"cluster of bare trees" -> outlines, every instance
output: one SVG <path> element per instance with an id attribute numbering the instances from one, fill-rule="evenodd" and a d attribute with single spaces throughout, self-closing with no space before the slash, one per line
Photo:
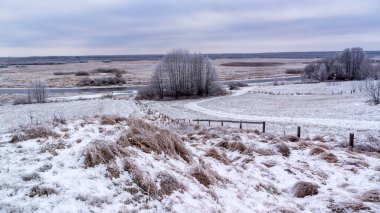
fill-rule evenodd
<path id="1" fill-rule="evenodd" d="M 329 80 L 360 80 L 369 78 L 374 79 L 380 79 L 380 71 L 379 64 L 375 61 L 368 58 L 362 48 L 358 47 L 353 48 L 348 48 L 343 51 L 339 53 L 333 58 L 328 58 L 322 59 L 312 63 L 305 67 L 304 72 L 304 78 L 306 79 L 322 81 Z"/>
<path id="2" fill-rule="evenodd" d="M 185 50 L 173 50 L 164 57 L 157 65 L 150 82 L 149 85 L 139 92 L 140 98 L 151 99 L 156 98 L 160 99 L 169 98 L 173 98 L 177 99 L 182 97 L 197 96 L 202 96 L 217 95 L 225 92 L 217 82 L 218 78 L 217 72 L 209 60 L 200 53 L 195 53 L 191 54 Z"/>
<path id="3" fill-rule="evenodd" d="M 26 96 L 16 98 L 14 101 L 14 104 L 22 104 L 41 103 L 45 103 L 48 97 L 48 92 L 46 82 L 42 80 L 37 80 L 33 82 L 32 82 L 31 86 L 27 89 L 27 93 Z"/>

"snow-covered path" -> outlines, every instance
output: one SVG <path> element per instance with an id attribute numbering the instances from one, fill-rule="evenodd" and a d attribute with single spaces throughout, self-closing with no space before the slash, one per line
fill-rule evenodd
<path id="1" fill-rule="evenodd" d="M 229 119 L 244 120 L 251 120 L 271 122 L 288 123 L 306 124 L 315 125 L 321 125 L 338 127 L 354 129 L 361 130 L 380 130 L 380 122 L 378 121 L 348 120 L 350 119 L 341 119 L 313 118 L 299 117 L 277 116 L 271 116 L 249 115 L 239 114 L 208 109 L 199 105 L 206 102 L 216 101 L 214 100 L 226 97 L 221 96 L 217 97 L 195 101 L 185 104 L 185 108 L 208 115 L 223 118 Z M 229 96 L 231 97 L 244 95 L 253 88 L 249 87 L 238 91 Z"/>

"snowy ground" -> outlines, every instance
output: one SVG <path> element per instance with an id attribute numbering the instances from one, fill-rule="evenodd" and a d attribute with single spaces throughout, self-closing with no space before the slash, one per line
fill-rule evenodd
<path id="1" fill-rule="evenodd" d="M 348 212 L 353 209 L 374 212 L 380 212 L 379 197 L 364 199 L 371 190 L 379 190 L 380 177 L 379 153 L 359 153 L 339 146 L 338 141 L 328 137 L 312 140 L 305 138 L 297 142 L 291 142 L 286 139 L 268 134 L 261 134 L 250 131 L 242 131 L 226 127 L 220 128 L 205 129 L 193 126 L 156 122 L 159 126 L 170 129 L 182 138 L 184 147 L 190 152 L 191 160 L 187 162 L 176 155 L 159 154 L 154 152 L 146 153 L 142 149 L 130 145 L 123 148 L 129 155 L 120 155 L 106 163 L 90 167 L 85 167 L 85 151 L 99 140 L 109 144 L 115 144 L 121 134 L 130 128 L 123 122 L 112 125 L 101 124 L 98 117 L 97 118 L 75 119 L 65 125 L 61 124 L 53 128 L 55 137 L 33 139 L 16 143 L 8 143 L 11 135 L 3 134 L 1 138 L 0 158 L 0 210 L 7 212 L 163 212 L 320 212 Z M 162 172 L 172 175 L 184 188 L 176 188 L 171 194 L 154 197 L 138 185 L 132 173 L 123 170 L 123 163 L 126 159 L 131 162 L 141 171 L 145 181 L 151 180 L 158 189 L 162 188 L 160 176 Z M 293 186 L 299 181 L 305 181 L 318 185 L 318 194 L 301 198 L 295 197 Z M 191 174 L 198 169 L 204 171 L 210 181 L 209 185 L 205 185 Z M 213 147 L 227 162 L 221 161 L 212 156 L 204 156 Z M 245 144 L 243 148 L 220 146 L 220 142 Z M 289 157 L 277 148 L 280 144 L 289 147 Z M 316 146 L 322 149 L 322 153 L 311 153 Z M 116 177 L 111 174 L 115 169 L 121 173 Z"/>
<path id="2" fill-rule="evenodd" d="M 0 212 L 350 212 L 354 211 L 380 212 L 380 156 L 378 152 L 367 152 L 347 148 L 347 134 L 354 131 L 356 143 L 363 142 L 366 135 L 373 135 L 380 142 L 380 108 L 366 103 L 368 99 L 364 92 L 360 92 L 360 82 L 355 83 L 356 92 L 351 94 L 352 82 L 333 84 L 294 84 L 274 86 L 269 84 L 255 85 L 236 91 L 232 95 L 205 99 L 157 102 L 151 101 L 136 101 L 125 98 L 105 98 L 86 100 L 77 100 L 70 98 L 62 102 L 28 105 L 0 106 L 0 180 Z M 122 148 L 128 154 L 120 154 L 119 150 L 114 159 L 103 158 L 105 162 L 93 167 L 85 166 L 85 152 L 98 141 L 114 145 L 126 131 L 132 131 L 127 121 L 111 124 L 102 124 L 98 115 L 104 114 L 137 117 L 175 133 L 191 156 L 191 160 L 187 162 L 175 154 L 166 154 L 146 151 L 146 147 L 128 145 Z M 263 134 L 253 129 L 261 130 L 261 126 L 245 126 L 242 131 L 232 125 L 221 127 L 191 124 L 177 124 L 165 115 L 175 118 L 206 118 L 248 120 L 263 120 L 267 122 L 267 133 Z M 134 164 L 140 171 L 144 181 L 151 181 L 159 190 L 163 181 L 160 175 L 164 172 L 172 176 L 182 185 L 167 195 L 152 196 L 123 165 L 126 160 Z M 19 132 L 19 125 L 36 124 L 53 130 L 51 136 L 10 143 L 11 137 Z M 300 181 L 306 181 L 317 185 L 319 191 L 316 195 L 299 198 L 295 196 L 293 185 Z M 205 185 L 193 175 L 194 171 L 203 171 L 211 182 Z M 67 124 L 51 124 L 54 116 L 67 119 Z M 301 140 L 293 137 L 297 126 L 302 126 Z M 224 160 L 207 154 L 214 147 Z M 289 148 L 289 157 L 278 148 L 284 145 Z M 162 138 L 156 130 L 151 138 Z M 115 170 L 120 173 L 117 177 L 113 175 Z"/>

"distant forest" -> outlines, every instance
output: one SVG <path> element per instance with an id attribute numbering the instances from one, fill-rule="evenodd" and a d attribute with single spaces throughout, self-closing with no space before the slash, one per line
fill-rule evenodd
<path id="1" fill-rule="evenodd" d="M 0 57 L 0 66 L 19 65 L 52 65 L 56 64 L 77 63 L 85 63 L 92 60 L 96 60 L 106 62 L 104 63 L 115 61 L 123 61 L 146 60 L 157 60 L 162 58 L 165 56 L 162 54 L 156 54 L 154 55 L 111 55 L 81 56 L 45 56 L 23 57 Z M 338 51 L 327 51 L 323 52 L 280 52 L 258 53 L 234 53 L 212 54 L 203 54 L 207 57 L 211 59 L 230 58 L 325 58 L 334 57 Z M 366 51 L 366 55 L 370 58 L 376 56 L 380 56 L 380 51 Z"/>

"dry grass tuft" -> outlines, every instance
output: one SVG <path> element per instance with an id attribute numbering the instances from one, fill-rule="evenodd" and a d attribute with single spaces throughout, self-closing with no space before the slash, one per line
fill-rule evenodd
<path id="1" fill-rule="evenodd" d="M 85 161 L 84 163 L 86 167 L 93 167 L 99 164 L 108 164 L 114 160 L 117 156 L 122 157 L 128 156 L 129 155 L 120 145 L 113 143 L 102 141 L 96 141 L 92 143 L 91 143 L 85 152 Z"/>
<path id="2" fill-rule="evenodd" d="M 314 136 L 312 140 L 315 141 L 325 142 L 324 141 L 324 140 L 323 136 L 319 135 L 315 135 L 317 136 Z"/>
<path id="3" fill-rule="evenodd" d="M 324 153 L 321 155 L 321 159 L 322 159 L 329 163 L 337 163 L 338 161 L 337 157 L 335 155 L 331 153 Z"/>
<path id="4" fill-rule="evenodd" d="M 103 125 L 114 125 L 118 123 L 120 123 L 127 120 L 125 117 L 118 116 L 114 115 L 102 115 L 100 119 L 100 123 Z"/>
<path id="5" fill-rule="evenodd" d="M 126 132 L 119 138 L 118 143 L 119 144 L 124 147 L 129 146 L 134 146 L 138 148 L 147 153 L 154 152 L 159 154 L 164 153 L 171 156 L 179 156 L 187 162 L 191 162 L 191 155 L 189 151 L 185 148 L 184 144 L 177 135 L 167 130 L 159 128 L 142 120 L 138 119 L 129 119 L 128 122 L 130 129 Z"/>
<path id="6" fill-rule="evenodd" d="M 271 184 L 266 184 L 260 183 L 258 184 L 257 184 L 255 188 L 257 192 L 258 191 L 265 191 L 269 193 L 270 194 L 275 195 L 279 195 L 281 194 L 279 190 L 273 185 Z"/>
<path id="7" fill-rule="evenodd" d="M 213 149 L 210 149 L 206 152 L 205 156 L 207 157 L 211 157 L 217 160 L 226 165 L 230 164 L 230 161 L 227 156 L 224 155 L 219 153 L 216 149 L 212 148 Z"/>
<path id="8" fill-rule="evenodd" d="M 149 196 L 156 197 L 157 197 L 158 193 L 157 187 L 153 181 L 151 181 L 149 177 L 143 175 L 142 171 L 136 166 L 132 163 L 127 160 L 125 160 L 124 165 L 124 170 L 128 172 L 131 175 L 132 179 L 137 186 L 140 187 L 143 192 Z"/>
<path id="9" fill-rule="evenodd" d="M 23 181 L 39 180 L 40 179 L 40 175 L 37 173 L 33 173 L 25 175 L 24 175 L 21 177 Z"/>
<path id="10" fill-rule="evenodd" d="M 278 152 L 282 154 L 282 156 L 287 157 L 289 156 L 291 152 L 288 146 L 284 143 L 278 143 L 277 145 L 276 143 L 276 148 Z"/>
<path id="11" fill-rule="evenodd" d="M 254 148 L 253 151 L 263 156 L 271 156 L 276 154 L 275 151 L 271 150 L 273 149 L 265 148 Z"/>
<path id="12" fill-rule="evenodd" d="M 316 155 L 327 152 L 325 151 L 326 150 L 320 147 L 316 147 L 318 146 L 311 148 L 309 152 L 309 155 Z"/>
<path id="13" fill-rule="evenodd" d="M 295 136 L 291 135 L 287 135 L 286 138 L 288 141 L 293 142 L 298 142 L 299 140 L 299 138 Z"/>
<path id="14" fill-rule="evenodd" d="M 292 191 L 295 197 L 302 198 L 306 196 L 310 196 L 318 194 L 318 185 L 317 185 L 313 183 L 303 181 L 299 181 L 293 186 Z"/>
<path id="15" fill-rule="evenodd" d="M 353 212 L 358 212 L 368 210 L 370 210 L 370 208 L 361 202 L 355 201 L 346 201 L 348 202 L 334 203 L 333 203 L 327 206 L 334 212 L 340 213 Z"/>
<path id="16" fill-rule="evenodd" d="M 48 144 L 42 147 L 40 151 L 40 153 L 45 153 L 46 151 L 50 153 L 52 155 L 56 156 L 58 155 L 57 148 L 58 150 L 61 149 L 65 149 L 66 147 L 66 145 L 61 141 L 57 142 L 59 143 L 54 143 Z"/>
<path id="17" fill-rule="evenodd" d="M 108 177 L 113 178 L 118 178 L 120 175 L 120 173 L 118 165 L 115 163 L 110 163 L 107 167 L 107 172 Z"/>
<path id="18" fill-rule="evenodd" d="M 247 151 L 247 147 L 241 142 L 231 142 L 224 141 L 220 142 L 215 146 L 220 147 L 233 151 L 238 151 L 242 153 L 246 151 Z"/>
<path id="19" fill-rule="evenodd" d="M 48 128 L 44 126 L 24 126 L 26 127 L 22 127 L 20 131 L 13 136 L 10 142 L 13 143 L 19 142 L 31 139 L 42 138 L 48 138 L 49 136 L 58 137 L 59 137 L 59 135 Z"/>
<path id="20" fill-rule="evenodd" d="M 182 183 L 178 182 L 176 178 L 172 175 L 166 172 L 162 172 L 157 175 L 157 179 L 160 181 L 160 185 L 159 194 L 162 195 L 169 195 L 173 193 L 174 191 L 178 190 L 182 192 L 185 190 L 185 186 Z"/>
<path id="21" fill-rule="evenodd" d="M 380 202 L 380 189 L 372 189 L 374 190 L 370 190 L 366 192 L 365 192 L 361 198 L 363 202 Z"/>
<path id="22" fill-rule="evenodd" d="M 209 176 L 202 170 L 197 170 L 199 171 L 195 171 L 191 173 L 191 177 L 192 176 L 200 183 L 206 187 L 209 187 L 212 183 L 212 182 Z"/>
<path id="23" fill-rule="evenodd" d="M 37 186 L 32 187 L 29 193 L 29 197 L 42 196 L 46 196 L 44 195 L 48 196 L 52 194 L 57 194 L 57 191 L 53 188 L 42 186 L 39 185 Z"/>

